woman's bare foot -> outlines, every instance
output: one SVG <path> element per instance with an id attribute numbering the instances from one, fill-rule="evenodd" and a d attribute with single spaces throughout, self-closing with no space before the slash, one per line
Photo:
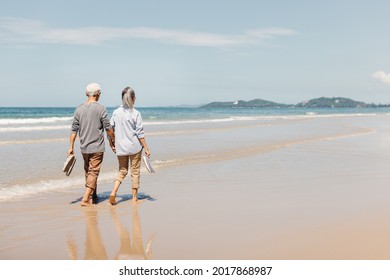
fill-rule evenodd
<path id="1" fill-rule="evenodd" d="M 112 205 L 116 205 L 115 195 L 114 197 L 114 195 L 110 195 L 109 199 L 109 203 Z"/>
<path id="2" fill-rule="evenodd" d="M 138 199 L 137 194 L 138 196 L 138 189 L 132 189 L 132 201 L 133 203 L 137 203 Z"/>

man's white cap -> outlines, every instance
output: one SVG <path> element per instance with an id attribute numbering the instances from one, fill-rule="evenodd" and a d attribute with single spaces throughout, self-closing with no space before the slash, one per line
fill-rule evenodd
<path id="1" fill-rule="evenodd" d="M 101 88 L 99 84 L 95 83 L 91 83 L 87 85 L 86 90 L 87 94 L 93 94 L 99 92 L 97 91 L 101 91 Z"/>

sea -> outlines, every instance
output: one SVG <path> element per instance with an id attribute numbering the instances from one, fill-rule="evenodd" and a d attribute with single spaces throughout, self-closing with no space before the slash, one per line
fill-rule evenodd
<path id="1" fill-rule="evenodd" d="M 323 117 L 347 115 L 377 114 L 390 112 L 390 108 L 200 108 L 155 107 L 146 108 L 137 108 L 141 113 L 145 125 L 158 125 L 173 124 L 219 122 L 225 122 L 241 120 L 254 120 L 284 118 L 282 119 L 291 118 Z M 75 108 L 67 107 L 0 107 L 0 133 L 23 131 L 40 131 L 68 129 L 72 119 Z M 107 110 L 109 115 L 117 108 L 108 106 Z"/>
<path id="2" fill-rule="evenodd" d="M 66 191 L 83 185 L 81 161 L 80 156 L 77 169 L 69 178 L 62 173 L 62 167 L 69 144 L 69 132 L 75 108 L 67 107 L 0 107 L 0 202 L 24 199 L 48 192 L 59 191 Z M 390 108 L 235 108 L 212 108 L 141 107 L 136 108 L 141 112 L 146 133 L 155 136 L 152 140 L 156 148 L 160 137 L 169 134 L 174 134 L 185 129 L 189 130 L 193 126 L 210 126 L 235 122 L 239 125 L 245 122 L 270 122 L 278 120 L 296 120 L 314 118 L 348 117 L 384 114 L 389 114 Z M 110 181 L 115 175 L 115 168 L 113 167 L 100 175 L 99 179 L 103 181 Z M 164 165 L 164 160 L 154 159 L 153 166 Z M 114 166 L 115 158 L 110 156 L 106 164 Z M 108 107 L 107 110 L 110 117 L 115 107 Z"/>

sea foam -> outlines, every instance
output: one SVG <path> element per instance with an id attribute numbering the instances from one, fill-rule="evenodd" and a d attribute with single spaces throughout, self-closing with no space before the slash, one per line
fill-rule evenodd
<path id="1" fill-rule="evenodd" d="M 67 177 L 63 179 L 42 180 L 37 182 L 24 184 L 18 184 L 11 186 L 4 186 L 0 187 L 0 201 L 6 201 L 22 199 L 40 194 L 54 192 L 71 190 L 75 188 L 83 187 L 85 183 L 85 179 L 81 176 L 72 178 Z M 115 178 L 116 172 L 108 172 L 106 173 L 102 173 L 99 177 L 99 182 L 102 183 L 113 181 L 113 178 Z"/>
<path id="2" fill-rule="evenodd" d="M 0 119 L 0 125 L 9 125 L 36 124 L 46 124 L 62 122 L 69 122 L 74 118 L 70 117 L 49 117 L 45 118 L 9 118 L 11 119 L 3 118 L 5 119 Z"/>

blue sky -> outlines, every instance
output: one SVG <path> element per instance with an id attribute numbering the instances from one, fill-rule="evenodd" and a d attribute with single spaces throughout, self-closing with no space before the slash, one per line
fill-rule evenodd
<path id="1" fill-rule="evenodd" d="M 286 103 L 297 103 L 311 98 L 341 96 L 361 101 L 379 103 L 390 103 L 390 37 L 388 32 L 390 25 L 390 2 L 377 0 L 365 1 L 266 1 L 256 0 L 138 1 L 73 1 L 23 1 L 16 0 L 0 2 L 0 106 L 76 106 L 85 100 L 85 86 L 90 82 L 98 82 L 102 87 L 101 103 L 110 106 L 118 106 L 122 89 L 127 86 L 133 87 L 137 95 L 137 106 L 199 105 L 214 101 L 250 100 L 257 98 Z"/>

